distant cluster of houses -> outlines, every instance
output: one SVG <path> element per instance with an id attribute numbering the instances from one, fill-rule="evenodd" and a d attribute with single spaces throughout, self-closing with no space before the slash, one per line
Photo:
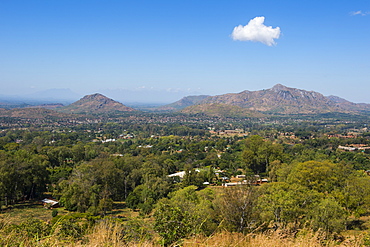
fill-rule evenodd
<path id="1" fill-rule="evenodd" d="M 134 135 L 129 133 L 130 134 L 121 134 L 119 137 L 122 139 L 133 139 L 134 137 Z"/>
<path id="2" fill-rule="evenodd" d="M 368 149 L 370 149 L 370 147 L 364 144 L 353 144 L 349 146 L 343 146 L 339 145 L 338 148 L 339 149 L 347 151 L 353 151 L 360 150 L 364 151 Z"/>
<path id="3" fill-rule="evenodd" d="M 143 145 L 145 146 L 139 145 L 138 148 L 151 148 L 154 146 L 150 145 Z"/>
<path id="4" fill-rule="evenodd" d="M 117 140 L 113 138 L 109 139 L 107 139 L 100 141 L 103 143 L 114 142 Z"/>
<path id="5" fill-rule="evenodd" d="M 253 180 L 245 180 L 246 176 L 247 175 L 236 175 L 235 178 L 238 179 L 243 179 L 240 181 L 230 182 L 222 184 L 225 187 L 227 187 L 241 185 L 255 185 L 257 186 L 266 183 L 268 183 L 268 179 L 264 178 L 262 178 L 258 175 L 255 175 L 255 179 Z"/>
<path id="6" fill-rule="evenodd" d="M 226 171 L 218 170 L 214 170 L 215 175 L 219 178 L 217 179 L 222 181 L 222 186 L 227 187 L 239 185 L 258 185 L 266 183 L 268 183 L 268 179 L 264 178 L 260 178 L 260 176 L 259 175 L 255 175 L 255 179 L 250 180 L 246 180 L 246 175 L 242 175 L 242 174 L 236 176 L 230 179 L 229 177 L 223 176 L 221 175 Z M 172 178 L 177 177 L 181 179 L 179 180 L 183 179 L 186 173 L 185 171 L 181 171 L 176 173 L 174 173 L 167 176 Z M 202 183 L 205 185 L 209 185 L 211 183 L 207 182 Z M 196 173 L 201 171 L 199 169 L 195 169 Z"/>
<path id="7" fill-rule="evenodd" d="M 209 133 L 213 135 L 222 135 L 231 136 L 236 135 L 241 136 L 239 135 L 245 136 L 248 134 L 244 133 L 244 130 L 238 129 L 235 130 L 222 130 L 218 131 L 210 130 Z"/>
<path id="8" fill-rule="evenodd" d="M 92 141 L 97 142 L 101 141 L 103 143 L 113 142 L 118 141 L 114 138 L 111 138 L 105 139 L 101 137 L 97 137 L 99 138 Z M 133 139 L 134 137 L 134 135 L 129 133 L 127 134 L 120 134 L 118 138 L 119 139 Z"/>

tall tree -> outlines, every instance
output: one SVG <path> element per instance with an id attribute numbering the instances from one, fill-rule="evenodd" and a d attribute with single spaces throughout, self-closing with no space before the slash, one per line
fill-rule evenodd
<path id="1" fill-rule="evenodd" d="M 268 172 L 269 170 L 270 163 L 275 160 L 282 160 L 282 156 L 283 148 L 280 144 L 274 144 L 268 140 L 264 140 L 261 136 L 255 135 L 250 137 L 245 140 L 245 145 L 244 149 L 242 153 L 242 158 L 245 163 L 247 168 L 252 170 L 255 173 Z"/>

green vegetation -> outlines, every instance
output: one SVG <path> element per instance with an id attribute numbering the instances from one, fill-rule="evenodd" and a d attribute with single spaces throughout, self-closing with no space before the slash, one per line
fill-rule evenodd
<path id="1" fill-rule="evenodd" d="M 0 137 L 0 246 L 33 246 L 37 245 L 54 246 L 79 244 L 96 246 L 106 241 L 111 245 L 131 246 L 144 244 L 169 246 L 175 243 L 187 245 L 191 239 L 209 244 L 220 236 L 228 236 L 230 245 L 234 238 L 249 243 L 268 236 L 273 239 L 276 233 L 286 234 L 287 245 L 309 238 L 319 240 L 318 246 L 329 246 L 351 240 L 354 246 L 368 245 L 370 205 L 370 135 L 367 126 L 369 119 L 363 116 L 348 121 L 347 116 L 327 115 L 312 119 L 309 115 L 294 119 L 288 116 L 257 119 L 211 117 L 197 115 L 185 117 L 181 114 L 156 114 L 133 113 L 125 116 L 67 121 L 51 120 L 36 122 L 19 118 L 2 118 Z M 58 202 L 59 208 L 50 209 L 53 205 L 40 205 L 43 198 L 52 198 Z"/>

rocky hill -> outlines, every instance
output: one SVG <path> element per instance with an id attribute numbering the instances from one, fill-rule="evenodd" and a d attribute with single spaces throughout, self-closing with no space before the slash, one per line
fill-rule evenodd
<path id="1" fill-rule="evenodd" d="M 273 88 L 257 91 L 245 91 L 238 93 L 232 93 L 208 97 L 198 104 L 224 104 L 237 106 L 251 110 L 267 113 L 290 114 L 312 114 L 334 112 L 350 113 L 356 111 L 370 111 L 370 104 L 357 104 L 349 102 L 345 100 L 332 97 L 326 97 L 320 93 L 312 91 L 308 91 L 294 88 L 290 88 L 280 84 L 276 84 Z"/>
<path id="2" fill-rule="evenodd" d="M 368 111 L 370 110 L 370 106 L 369 104 L 361 103 L 354 103 L 346 100 L 337 96 L 334 96 L 330 95 L 332 96 L 327 96 L 328 99 L 336 103 L 339 107 L 348 111 Z"/>
<path id="3" fill-rule="evenodd" d="M 119 102 L 113 100 L 101 94 L 98 93 L 94 94 L 85 96 L 79 100 L 67 106 L 57 109 L 59 111 L 69 113 L 77 113 L 94 114 L 105 113 L 124 112 L 128 112 L 135 111 L 134 109 L 126 106 Z"/>
<path id="4" fill-rule="evenodd" d="M 208 95 L 201 95 L 197 96 L 188 96 L 181 99 L 180 100 L 170 104 L 159 107 L 155 110 L 164 111 L 177 111 L 193 105 L 197 104 L 206 98 L 210 96 Z"/>

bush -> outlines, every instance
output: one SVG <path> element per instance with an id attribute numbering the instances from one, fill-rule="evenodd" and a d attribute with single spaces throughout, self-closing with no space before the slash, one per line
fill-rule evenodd
<path id="1" fill-rule="evenodd" d="M 53 218 L 57 216 L 58 214 L 58 210 L 57 209 L 53 209 L 52 212 L 52 216 Z"/>
<path id="2" fill-rule="evenodd" d="M 85 233 L 87 226 L 86 224 L 82 224 L 82 222 L 77 222 L 76 220 L 72 219 L 63 219 L 58 225 L 55 231 L 58 237 L 62 239 L 70 239 L 75 240 L 82 239 Z"/>
<path id="3" fill-rule="evenodd" d="M 38 239 L 45 236 L 49 235 L 50 231 L 49 225 L 47 224 L 43 221 L 38 219 L 33 218 L 29 218 L 25 220 L 25 221 L 18 225 L 14 224 L 9 225 L 4 228 L 6 229 L 4 229 L 6 233 L 10 233 L 13 232 L 18 234 L 19 236 L 26 237 L 33 239 Z"/>

